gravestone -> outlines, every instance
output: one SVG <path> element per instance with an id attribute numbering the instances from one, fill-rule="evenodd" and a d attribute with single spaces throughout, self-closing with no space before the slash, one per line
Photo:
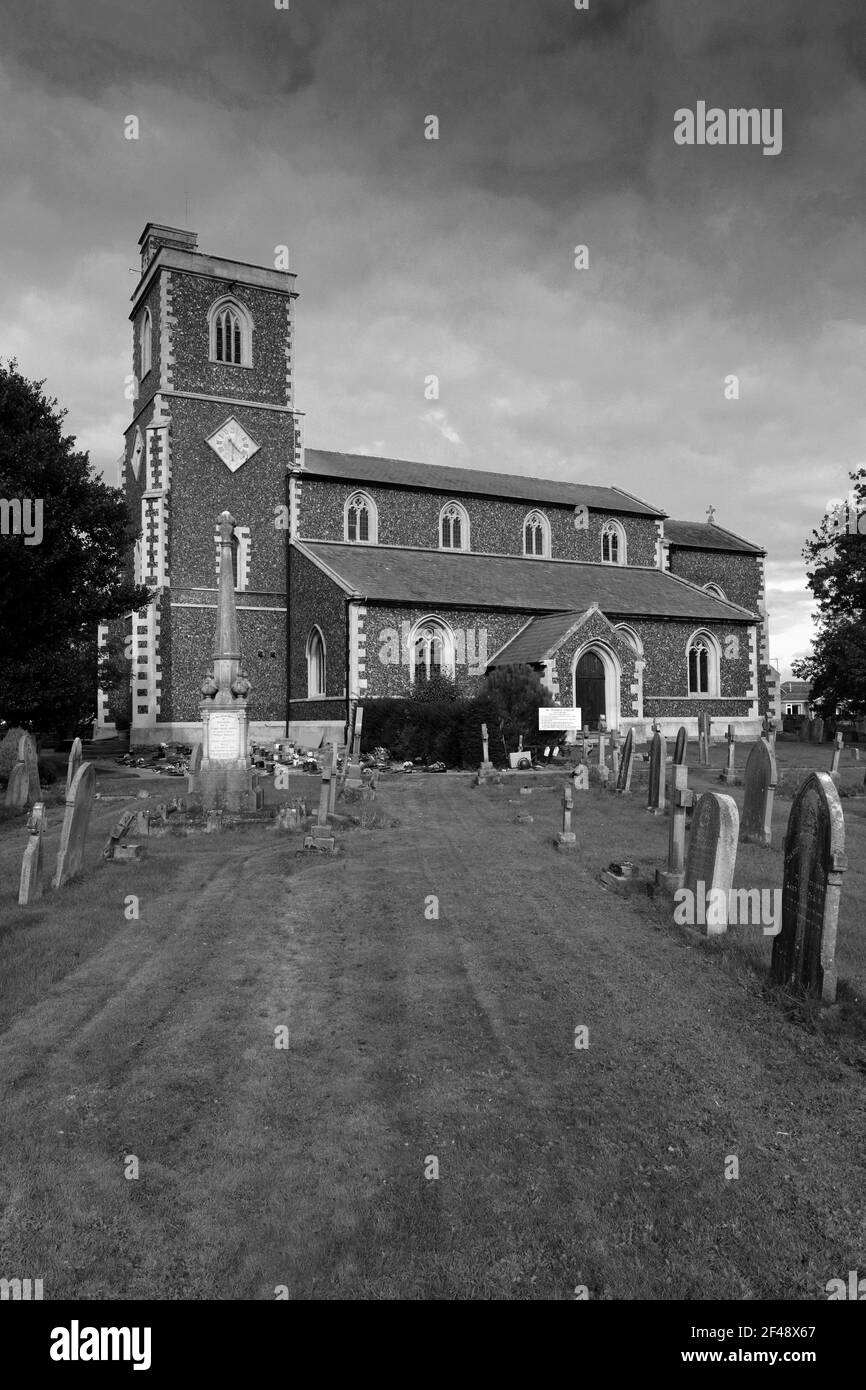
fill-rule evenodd
<path id="1" fill-rule="evenodd" d="M 687 809 L 694 804 L 695 794 L 688 788 L 688 769 L 683 763 L 675 764 L 672 769 L 671 790 L 671 804 L 667 869 L 656 873 L 656 881 L 668 891 L 672 892 L 684 885 L 684 871 L 686 821 Z"/>
<path id="2" fill-rule="evenodd" d="M 813 772 L 799 788 L 792 805 L 785 836 L 781 928 L 773 943 L 771 978 L 774 984 L 801 989 L 830 1005 L 835 1001 L 837 981 L 835 950 L 842 877 L 847 866 L 844 819 L 839 793 L 828 773 Z"/>
<path id="3" fill-rule="evenodd" d="M 73 741 L 68 760 L 66 787 L 66 795 L 69 795 L 74 777 L 83 760 L 83 753 L 81 739 L 77 736 Z"/>
<path id="4" fill-rule="evenodd" d="M 614 785 L 616 786 L 618 779 L 621 757 L 621 742 L 618 735 L 615 731 L 611 736 L 611 773 Z"/>
<path id="5" fill-rule="evenodd" d="M 135 814 L 135 834 L 141 836 L 149 836 L 149 813 L 146 811 L 140 811 Z"/>
<path id="6" fill-rule="evenodd" d="M 710 717 L 706 712 L 701 712 L 698 717 L 699 731 L 699 764 L 707 767 L 710 763 L 710 744 L 711 722 Z"/>
<path id="7" fill-rule="evenodd" d="M 598 740 L 597 760 L 597 764 L 600 769 L 606 767 L 606 752 L 607 738 L 605 732 L 600 732 Z"/>
<path id="8" fill-rule="evenodd" d="M 328 786 L 328 803 L 327 812 L 328 816 L 333 815 L 335 810 L 338 781 L 338 750 L 336 742 L 329 744 L 327 752 L 330 775 Z"/>
<path id="9" fill-rule="evenodd" d="M 776 721 L 769 714 L 765 713 L 762 720 L 762 735 L 773 748 L 775 746 L 777 730 Z"/>
<path id="10" fill-rule="evenodd" d="M 767 740 L 761 737 L 752 747 L 746 765 L 743 810 L 740 831 L 740 840 L 770 846 L 772 839 L 772 818 L 775 788 L 778 780 L 775 753 Z"/>
<path id="11" fill-rule="evenodd" d="M 344 783 L 346 788 L 354 790 L 360 789 L 362 782 L 360 764 L 360 747 L 363 718 L 363 707 L 359 705 L 355 710 L 351 756 L 347 758 L 347 762 Z"/>
<path id="12" fill-rule="evenodd" d="M 194 780 L 200 772 L 202 759 L 202 747 L 201 743 L 197 743 L 193 747 L 188 766 L 188 789 L 190 792 L 194 791 Z"/>
<path id="13" fill-rule="evenodd" d="M 726 783 L 730 784 L 736 782 L 735 753 L 735 739 L 734 726 L 729 723 L 726 736 L 727 746 L 727 760 L 725 769 L 723 771 L 723 778 Z"/>
<path id="14" fill-rule="evenodd" d="M 623 747 L 619 771 L 616 784 L 616 791 L 622 794 L 630 794 L 630 786 L 632 774 L 634 755 L 634 738 L 633 729 L 629 728 Z"/>
<path id="15" fill-rule="evenodd" d="M 96 777 L 94 765 L 86 763 L 78 769 L 66 800 L 64 817 L 55 873 L 52 883 L 54 888 L 58 889 L 82 871 L 87 831 L 95 795 Z"/>
<path id="16" fill-rule="evenodd" d="M 838 773 L 840 761 L 844 745 L 844 733 L 840 731 L 836 733 L 834 740 L 834 746 L 831 765 L 831 775 Z"/>
<path id="17" fill-rule="evenodd" d="M 331 800 L 331 783 L 333 779 L 333 769 L 331 757 L 326 756 L 322 777 L 316 822 L 312 825 L 304 843 L 304 848 L 313 848 L 333 852 L 336 846 L 331 827 L 328 820 L 329 808 Z M 364 794 L 368 789 L 364 787 Z"/>
<path id="18" fill-rule="evenodd" d="M 572 826 L 573 800 L 573 788 L 566 784 L 562 790 L 562 830 L 557 834 L 556 847 L 561 850 L 568 850 L 576 847 L 576 836 Z"/>
<path id="19" fill-rule="evenodd" d="M 674 766 L 685 765 L 687 761 L 687 750 L 688 742 L 687 731 L 685 727 L 681 726 L 678 731 L 676 738 L 673 759 Z"/>
<path id="20" fill-rule="evenodd" d="M 820 716 L 815 718 L 812 725 L 811 736 L 813 742 L 820 745 L 824 740 L 824 719 Z"/>
<path id="21" fill-rule="evenodd" d="M 812 722 L 807 715 L 800 716 L 800 724 L 799 733 L 800 741 L 806 742 L 810 741 Z"/>
<path id="22" fill-rule="evenodd" d="M 18 748 L 18 761 L 24 764 L 28 779 L 28 804 L 35 805 L 40 799 L 41 793 L 38 768 L 38 761 L 35 743 L 31 735 L 26 733 L 20 736 Z"/>
<path id="23" fill-rule="evenodd" d="M 121 842 L 136 820 L 136 812 L 129 811 L 124 813 L 112 829 L 103 850 L 103 858 L 109 861 L 124 857 L 116 854 Z"/>
<path id="24" fill-rule="evenodd" d="M 667 749 L 664 736 L 657 727 L 651 743 L 650 758 L 648 800 L 647 810 L 655 815 L 663 814 L 665 809 L 666 793 L 665 788 Z"/>
<path id="25" fill-rule="evenodd" d="M 694 924 L 704 928 L 707 935 L 724 933 L 727 929 L 729 900 L 736 860 L 739 817 L 736 803 L 730 795 L 707 791 L 695 803 L 682 888 L 689 892 L 696 910 Z"/>
<path id="26" fill-rule="evenodd" d="M 482 765 L 486 766 L 490 763 L 489 754 L 489 743 L 488 728 L 486 723 L 482 723 L 481 728 L 483 755 Z"/>
<path id="27" fill-rule="evenodd" d="M 11 809 L 22 810 L 27 806 L 29 794 L 29 777 L 25 764 L 20 761 L 14 764 L 9 776 L 5 797 L 5 806 Z"/>
<path id="28" fill-rule="evenodd" d="M 37 802 L 32 809 L 27 821 L 27 828 L 30 834 L 23 858 L 19 886 L 18 905 L 27 906 L 42 896 L 43 835 L 47 826 L 45 803 Z"/>

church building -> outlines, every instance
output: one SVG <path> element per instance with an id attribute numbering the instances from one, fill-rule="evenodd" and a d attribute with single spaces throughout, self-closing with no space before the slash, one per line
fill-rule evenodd
<path id="1" fill-rule="evenodd" d="M 385 696 L 402 696 L 437 673 L 451 674 L 464 694 L 474 694 L 490 668 L 515 663 L 532 665 L 560 705 L 581 707 L 584 727 L 630 728 L 643 738 L 655 719 L 666 732 L 685 724 L 694 737 L 701 710 L 751 735 L 774 703 L 764 593 L 764 550 L 714 522 L 684 522 L 619 488 L 306 448 L 293 388 L 295 275 L 201 253 L 194 233 L 148 223 L 140 239 L 142 272 L 132 298 L 133 371 L 137 389 L 123 457 L 123 485 L 142 532 L 134 553 L 135 578 L 155 591 L 154 601 L 126 623 L 131 662 L 131 746 L 198 739 L 200 687 L 210 661 L 217 602 L 218 514 L 227 509 L 235 520 L 232 552 L 243 665 L 252 684 L 249 705 L 253 738 L 343 736 L 353 706 Z M 107 732 L 119 707 L 101 697 L 99 722 Z"/>

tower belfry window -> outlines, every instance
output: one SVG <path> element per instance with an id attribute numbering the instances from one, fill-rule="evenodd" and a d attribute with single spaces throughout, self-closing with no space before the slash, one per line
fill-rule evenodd
<path id="1" fill-rule="evenodd" d="M 212 306 L 209 316 L 210 354 L 211 361 L 240 366 L 252 366 L 251 338 L 252 324 L 247 312 L 234 300 L 223 300 Z"/>

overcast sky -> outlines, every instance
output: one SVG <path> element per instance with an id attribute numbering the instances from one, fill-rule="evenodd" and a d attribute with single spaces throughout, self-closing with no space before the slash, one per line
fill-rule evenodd
<path id="1" fill-rule="evenodd" d="M 811 640 L 810 605 L 800 548 L 831 498 L 845 495 L 848 471 L 865 461 L 866 282 L 862 217 L 866 176 L 866 6 L 859 0 L 590 0 L 587 12 L 567 0 L 291 0 L 287 10 L 256 0 L 3 0 L 0 60 L 0 355 L 41 379 L 68 409 L 68 427 L 112 482 L 130 409 L 122 390 L 131 363 L 128 312 L 140 231 L 148 220 L 193 228 L 204 251 L 270 266 L 284 242 L 297 275 L 296 404 L 307 413 L 307 445 L 619 486 L 682 518 L 703 520 L 711 503 L 718 522 L 767 547 L 772 654 L 784 671 Z M 782 109 L 782 152 L 767 157 L 760 146 L 676 145 L 674 111 L 698 104 Z M 439 375 L 440 401 L 425 401 L 424 378 Z M 574 269 L 575 245 L 589 246 L 589 269 Z M 128 114 L 140 119 L 139 141 L 123 138 Z M 425 139 L 426 116 L 439 117 L 439 141 Z M 739 376 L 739 400 L 724 398 L 728 375 Z"/>

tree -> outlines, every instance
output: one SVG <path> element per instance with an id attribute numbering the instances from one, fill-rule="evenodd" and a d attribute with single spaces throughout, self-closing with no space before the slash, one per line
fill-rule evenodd
<path id="1" fill-rule="evenodd" d="M 552 695 L 542 686 L 537 672 L 529 665 L 517 664 L 512 666 L 496 667 L 487 672 L 482 695 L 490 700 L 496 711 L 496 717 L 505 752 L 516 751 L 519 737 L 522 733 L 525 741 L 538 739 L 538 708 L 553 706 Z"/>
<path id="2" fill-rule="evenodd" d="M 128 557 L 137 533 L 122 492 L 95 477 L 87 453 L 76 450 L 74 437 L 62 433 L 65 411 L 43 392 L 44 383 L 24 379 L 13 361 L 0 367 L 0 576 L 0 711 L 9 722 L 33 722 L 38 728 L 68 731 L 96 714 L 96 692 L 100 667 L 96 641 L 97 625 L 146 606 L 152 594 L 131 580 Z"/>
<path id="3" fill-rule="evenodd" d="M 850 474 L 853 486 L 847 502 L 831 505 L 802 552 L 808 564 L 808 581 L 818 605 L 818 629 L 811 654 L 792 665 L 794 675 L 812 683 L 812 703 L 827 717 L 839 712 L 851 718 L 866 713 L 866 468 Z"/>

